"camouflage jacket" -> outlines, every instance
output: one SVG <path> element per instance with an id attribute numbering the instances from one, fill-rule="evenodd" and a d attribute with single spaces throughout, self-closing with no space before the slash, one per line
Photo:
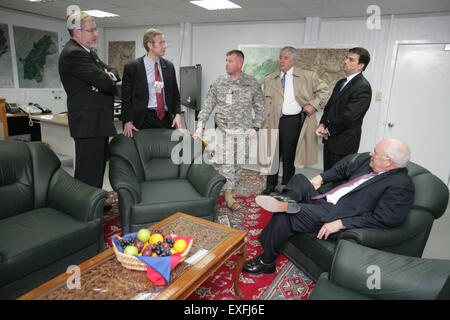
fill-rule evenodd
<path id="1" fill-rule="evenodd" d="M 197 128 L 204 128 L 206 123 L 215 108 L 215 121 L 218 127 L 223 130 L 232 129 L 243 129 L 260 128 L 266 116 L 262 91 L 255 78 L 242 72 L 242 76 L 234 80 L 228 75 L 219 76 L 215 81 L 208 92 L 205 102 L 201 111 L 198 116 L 198 121 Z"/>

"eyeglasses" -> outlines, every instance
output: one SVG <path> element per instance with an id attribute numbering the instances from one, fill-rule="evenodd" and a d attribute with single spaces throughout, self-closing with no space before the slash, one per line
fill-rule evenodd
<path id="1" fill-rule="evenodd" d="M 94 29 L 82 29 L 80 30 L 85 31 L 91 33 L 97 32 L 97 28 L 92 28 Z"/>
<path id="2" fill-rule="evenodd" d="M 370 154 L 371 156 L 381 158 L 387 160 L 392 160 L 391 158 L 386 156 L 382 156 L 378 154 L 377 153 L 375 148 L 374 150 L 370 152 Z"/>

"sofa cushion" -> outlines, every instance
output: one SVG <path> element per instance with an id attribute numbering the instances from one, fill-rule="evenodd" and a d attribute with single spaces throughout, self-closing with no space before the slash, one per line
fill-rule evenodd
<path id="1" fill-rule="evenodd" d="M 0 220 L 0 233 L 2 237 L 0 244 L 0 251 L 2 255 L 2 262 L 0 265 L 0 285 L 4 285 L 10 281 L 18 279 L 36 270 L 38 270 L 78 251 L 98 241 L 99 235 L 101 232 L 101 222 L 99 219 L 85 223 L 77 220 L 65 214 L 51 208 L 43 208 L 31 211 Z"/>
<path id="2" fill-rule="evenodd" d="M 320 240 L 316 238 L 313 234 L 307 233 L 299 233 L 289 238 L 289 241 L 293 244 L 306 255 L 311 258 L 313 258 L 315 263 L 319 265 L 323 270 L 329 270 L 332 262 L 333 256 L 336 246 L 336 241 L 324 240 Z"/>
<path id="3" fill-rule="evenodd" d="M 316 283 L 308 299 L 313 300 L 373 300 L 373 298 L 360 294 L 356 292 L 337 285 L 330 281 L 328 273 L 322 273 L 319 279 Z"/>
<path id="4" fill-rule="evenodd" d="M 176 212 L 181 211 L 188 214 L 196 216 L 201 216 L 210 215 L 214 207 L 214 199 L 211 197 L 204 197 L 200 195 L 187 179 L 174 179 L 168 180 L 148 181 L 140 184 L 141 190 L 141 204 L 134 205 L 131 209 L 131 220 L 133 224 L 136 224 L 149 222 L 149 214 L 151 214 L 153 221 L 159 221 Z"/>
<path id="5" fill-rule="evenodd" d="M 0 146 L 0 202 L 1 206 L 0 211 L 0 220 L 10 216 L 33 209 L 34 202 L 32 168 L 29 151 L 26 143 L 20 143 L 9 141 L 1 141 Z"/>

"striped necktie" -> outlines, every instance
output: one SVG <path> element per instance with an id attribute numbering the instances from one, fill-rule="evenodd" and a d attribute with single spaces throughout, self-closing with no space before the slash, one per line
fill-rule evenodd
<path id="1" fill-rule="evenodd" d="M 372 177 L 377 175 L 378 174 L 374 172 L 370 172 L 372 173 L 365 174 L 361 176 L 355 178 L 351 180 L 346 183 L 340 185 L 332 189 L 326 193 L 313 197 L 311 198 L 314 199 L 320 199 L 325 197 L 343 188 L 351 185 L 355 183 L 360 180 Z"/>

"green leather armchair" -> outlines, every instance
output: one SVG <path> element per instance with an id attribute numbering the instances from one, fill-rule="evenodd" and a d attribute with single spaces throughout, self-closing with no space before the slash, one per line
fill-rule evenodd
<path id="1" fill-rule="evenodd" d="M 372 299 L 395 300 L 419 300 L 450 299 L 450 260 L 425 259 L 400 255 L 365 247 L 342 239 L 337 245 L 330 272 L 321 275 L 309 297 L 310 300 L 361 300 Z"/>
<path id="2" fill-rule="evenodd" d="M 110 142 L 110 167 L 109 176 L 112 187 L 118 193 L 120 218 L 123 234 L 130 233 L 151 225 L 177 212 L 181 212 L 213 221 L 217 221 L 217 211 L 219 194 L 226 180 L 222 175 L 218 174 L 212 165 L 194 162 L 196 158 L 194 140 L 187 134 L 183 136 L 174 130 L 168 129 L 143 129 L 134 133 L 133 138 L 118 135 Z M 184 163 L 178 164 L 172 161 L 172 155 L 183 157 Z M 183 154 L 188 145 L 191 149 Z M 201 146 L 198 154 L 201 156 Z"/>
<path id="3" fill-rule="evenodd" d="M 12 141 L 0 141 L 0 299 L 13 299 L 58 275 L 67 271 L 68 266 L 78 264 L 104 250 L 103 225 L 103 206 L 108 195 L 105 191 L 97 189 L 76 180 L 60 167 L 61 163 L 53 151 L 41 144 Z"/>
<path id="4" fill-rule="evenodd" d="M 408 173 L 412 178 L 415 188 L 413 207 L 404 223 L 397 227 L 389 229 L 360 228 L 346 230 L 340 233 L 338 240 L 346 239 L 365 246 L 389 252 L 415 257 L 421 257 L 434 221 L 440 217 L 446 210 L 449 198 L 449 190 L 443 182 L 424 168 L 410 161 L 407 166 Z M 316 282 L 322 272 L 329 272 L 336 247 L 337 241 L 319 240 L 307 233 L 298 233 L 290 238 L 280 251 Z M 368 158 L 369 153 L 349 155 L 336 164 Z M 340 184 L 342 182 L 335 182 L 334 184 L 323 186 L 322 192 Z"/>

